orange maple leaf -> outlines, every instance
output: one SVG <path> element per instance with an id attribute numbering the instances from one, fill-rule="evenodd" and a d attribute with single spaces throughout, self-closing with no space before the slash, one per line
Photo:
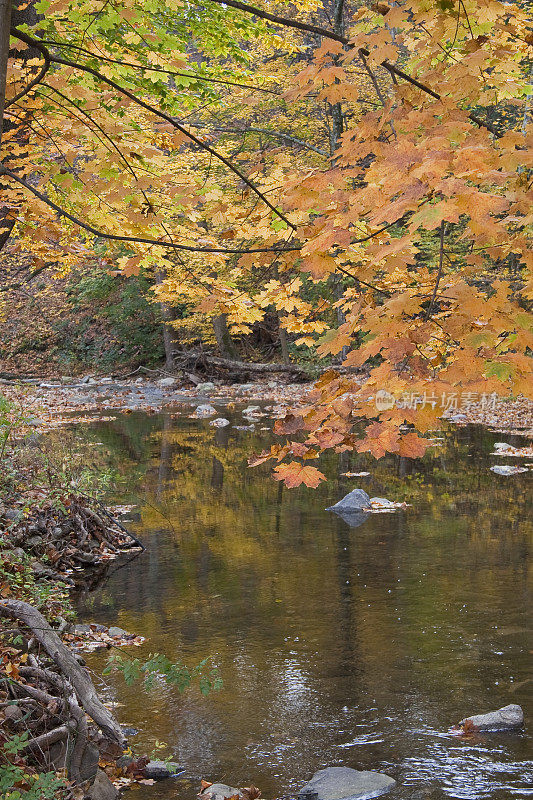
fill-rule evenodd
<path id="1" fill-rule="evenodd" d="M 286 464 L 282 464 L 276 467 L 273 471 L 273 477 L 277 480 L 283 481 L 288 488 L 294 488 L 301 485 L 302 483 L 311 488 L 316 488 L 322 480 L 326 480 L 325 476 L 319 470 L 312 466 L 305 466 L 295 461 Z"/>

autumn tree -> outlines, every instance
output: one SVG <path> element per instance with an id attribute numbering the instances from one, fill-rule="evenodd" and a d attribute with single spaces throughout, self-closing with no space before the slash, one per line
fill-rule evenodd
<path id="1" fill-rule="evenodd" d="M 156 295 L 170 305 L 185 297 L 203 313 L 224 315 L 237 330 L 246 330 L 273 307 L 297 342 L 330 359 L 344 355 L 344 373 L 329 371 L 317 383 L 309 405 L 278 425 L 280 434 L 299 436 L 262 456 L 287 461 L 276 474 L 294 484 L 296 471 L 309 483 L 308 461 L 327 448 L 421 456 L 438 415 L 458 402 L 488 404 L 495 395 L 530 393 L 531 300 L 531 128 L 527 101 L 532 34 L 521 6 L 492 0 L 411 0 L 360 7 L 306 3 L 255 6 L 236 0 L 215 0 L 176 8 L 172 3 L 79 3 L 55 0 L 38 26 L 11 30 L 15 41 L 39 51 L 39 60 L 16 61 L 8 77 L 8 112 L 30 128 L 31 153 L 24 149 L 20 164 L 3 168 L 20 248 L 30 244 L 38 265 L 54 255 L 64 266 L 95 246 L 108 267 L 130 275 L 142 268 L 163 271 Z M 18 146 L 4 137 L 3 149 L 16 159 Z M 364 368 L 364 384 L 349 374 Z"/>

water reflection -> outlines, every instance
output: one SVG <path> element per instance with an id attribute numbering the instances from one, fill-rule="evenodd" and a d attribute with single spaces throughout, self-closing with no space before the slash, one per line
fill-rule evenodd
<path id="1" fill-rule="evenodd" d="M 398 798 L 514 798 L 532 792 L 531 734 L 486 736 L 478 742 L 459 741 L 445 734 L 449 725 L 466 715 L 519 701 L 532 725 L 533 683 L 530 678 L 531 620 L 530 610 L 532 525 L 528 505 L 528 475 L 501 478 L 489 472 L 491 443 L 498 438 L 472 428 L 445 435 L 445 444 L 420 462 L 391 458 L 375 463 L 363 455 L 332 457 L 323 466 L 330 480 L 317 490 L 287 491 L 268 478 L 266 469 L 248 470 L 245 459 L 270 441 L 270 433 L 217 428 L 182 417 L 133 414 L 85 429 L 84 437 L 106 443 L 110 460 L 125 478 L 119 502 L 140 502 L 142 520 L 131 527 L 147 544 L 147 553 L 112 576 L 106 585 L 84 600 L 82 614 L 89 619 L 122 626 L 150 638 L 146 651 L 159 650 L 193 665 L 209 654 L 220 668 L 225 688 L 206 699 L 193 691 L 181 696 L 160 686 L 149 698 L 115 680 L 122 721 L 141 729 L 134 745 L 150 752 L 156 739 L 168 742 L 173 756 L 193 777 L 261 787 L 265 797 L 289 793 L 324 765 L 386 770 L 401 782 Z M 406 512 L 371 516 L 359 527 L 323 510 L 357 485 L 376 495 L 413 504 Z M 137 791 L 136 798 L 193 798 L 193 788 L 177 782 Z M 341 472 L 370 471 L 369 478 L 346 479 Z M 240 414 L 223 412 L 235 424 L 241 424 Z M 93 656 L 90 663 L 100 669 L 103 657 Z"/>

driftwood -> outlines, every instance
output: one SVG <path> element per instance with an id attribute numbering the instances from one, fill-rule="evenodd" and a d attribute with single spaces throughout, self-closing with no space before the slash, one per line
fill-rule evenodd
<path id="1" fill-rule="evenodd" d="M 64 644 L 39 611 L 24 601 L 3 598 L 0 602 L 0 615 L 14 619 L 28 627 L 37 641 L 41 644 L 43 648 L 59 669 L 60 673 L 73 687 L 76 699 L 79 704 L 108 737 L 123 747 L 126 739 L 118 723 L 110 712 L 99 699 L 88 673 L 83 667 L 79 665 L 74 655 Z M 27 691 L 34 696 L 38 690 Z"/>

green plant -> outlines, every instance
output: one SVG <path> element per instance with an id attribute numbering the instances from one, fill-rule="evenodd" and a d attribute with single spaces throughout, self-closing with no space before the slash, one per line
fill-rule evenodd
<path id="1" fill-rule="evenodd" d="M 26 732 L 11 737 L 0 745 L 0 796 L 5 800 L 56 800 L 67 796 L 67 787 L 64 781 L 52 772 L 36 774 L 29 770 L 20 756 L 30 735 Z"/>
<path id="2" fill-rule="evenodd" d="M 113 671 L 121 672 L 127 685 L 131 685 L 142 679 L 147 692 L 153 687 L 156 680 L 161 678 L 167 685 L 177 687 L 181 693 L 197 679 L 200 690 L 206 696 L 211 690 L 218 691 L 222 686 L 222 681 L 216 668 L 205 669 L 209 659 L 204 659 L 195 668 L 190 668 L 179 662 L 175 663 L 163 654 L 156 653 L 151 655 L 143 664 L 140 659 L 126 659 L 120 654 L 111 655 L 104 670 L 104 674 L 109 674 Z"/>

